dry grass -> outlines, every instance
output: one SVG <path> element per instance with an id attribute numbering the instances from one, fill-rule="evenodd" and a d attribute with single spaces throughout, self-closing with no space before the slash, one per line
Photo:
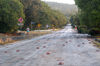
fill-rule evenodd
<path id="1" fill-rule="evenodd" d="M 4 45 L 9 44 L 17 41 L 14 40 L 9 42 L 0 43 L 0 45 Z"/>
<path id="2" fill-rule="evenodd" d="M 0 38 L 10 37 L 8 38 L 13 37 L 24 37 L 24 39 L 17 40 L 13 40 L 9 42 L 5 42 L 0 44 L 3 45 L 11 43 L 18 41 L 21 41 L 22 40 L 34 38 L 40 36 L 52 33 L 52 31 L 57 31 L 61 29 L 57 29 L 53 30 L 49 30 L 51 31 L 46 30 L 40 31 L 42 30 L 38 31 L 39 30 L 35 31 L 30 31 L 28 36 L 26 31 L 20 31 L 16 33 L 24 33 L 26 35 L 22 35 L 10 34 L 4 34 L 0 33 Z"/>
<path id="3" fill-rule="evenodd" d="M 99 43 L 100 40 L 100 38 L 99 34 L 98 36 L 93 36 L 98 40 L 99 40 L 99 41 L 95 41 L 93 41 L 94 45 L 95 46 L 99 48 L 100 48 L 100 42 Z"/>
<path id="4" fill-rule="evenodd" d="M 13 40 L 9 42 L 6 42 L 0 43 L 0 45 L 4 45 L 18 41 L 21 41 L 22 40 L 34 38 L 40 36 L 52 33 L 53 32 L 50 32 L 46 31 L 48 32 L 44 31 L 46 32 L 42 31 L 44 32 L 36 31 L 30 31 L 29 35 L 19 36 L 15 35 L 17 36 L 8 35 L 4 34 L 0 34 L 0 38 L 9 37 L 24 37 L 24 39 L 17 40 Z M 26 35 L 26 31 L 21 31 L 23 32 L 21 33 L 25 32 Z"/>
<path id="5" fill-rule="evenodd" d="M 94 45 L 95 46 L 99 48 L 100 48 L 100 43 L 96 41 L 93 41 Z"/>

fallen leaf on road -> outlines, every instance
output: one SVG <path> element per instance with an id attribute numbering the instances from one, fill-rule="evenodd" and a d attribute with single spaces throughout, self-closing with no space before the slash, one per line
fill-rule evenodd
<path id="1" fill-rule="evenodd" d="M 48 52 L 45 54 L 49 55 L 52 53 Z"/>
<path id="2" fill-rule="evenodd" d="M 99 52 L 100 50 L 96 50 L 96 52 Z"/>
<path id="3" fill-rule="evenodd" d="M 59 65 L 64 65 L 64 63 L 63 62 L 59 62 L 58 66 Z"/>
<path id="4" fill-rule="evenodd" d="M 19 52 L 21 50 L 16 50 L 16 52 Z"/>
<path id="5" fill-rule="evenodd" d="M 46 48 L 46 46 L 43 46 L 43 48 Z"/>
<path id="6" fill-rule="evenodd" d="M 8 53 L 6 50 L 4 53 Z"/>
<path id="7" fill-rule="evenodd" d="M 66 43 L 68 43 L 67 41 Z"/>
<path id="8" fill-rule="evenodd" d="M 36 49 L 41 49 L 38 47 L 36 47 Z"/>

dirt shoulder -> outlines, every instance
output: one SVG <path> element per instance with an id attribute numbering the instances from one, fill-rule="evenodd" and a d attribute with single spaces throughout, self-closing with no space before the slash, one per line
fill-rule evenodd
<path id="1" fill-rule="evenodd" d="M 40 36 L 44 35 L 49 34 L 55 31 L 58 31 L 58 29 L 54 30 L 40 30 L 30 31 L 28 36 L 26 31 L 19 31 L 15 34 L 4 34 L 0 33 L 0 45 L 5 45 L 6 44 L 13 43 L 13 42 L 22 40 L 34 38 Z"/>
<path id="2" fill-rule="evenodd" d="M 100 36 L 94 36 L 94 42 L 93 40 L 94 46 L 95 46 L 99 48 L 100 48 Z"/>

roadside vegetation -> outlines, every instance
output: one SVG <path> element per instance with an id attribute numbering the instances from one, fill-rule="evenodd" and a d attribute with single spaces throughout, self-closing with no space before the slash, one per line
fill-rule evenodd
<path id="1" fill-rule="evenodd" d="M 61 13 L 57 11 L 51 9 L 48 5 L 43 2 L 39 0 L 0 0 L 0 33 L 14 33 L 18 30 L 26 30 L 27 27 L 32 28 L 31 30 L 37 29 L 37 25 L 40 24 L 42 25 L 38 28 L 41 29 L 45 29 L 45 26 L 48 24 L 52 29 L 52 24 L 53 26 L 53 27 L 58 28 L 60 28 L 64 26 L 67 22 L 67 20 L 65 16 Z M 19 23 L 18 20 L 20 17 L 23 18 L 24 21 L 21 23 L 25 24 L 23 26 L 19 26 L 18 23 Z M 33 21 L 33 25 L 32 23 Z"/>
<path id="2" fill-rule="evenodd" d="M 18 35 L 14 34 L 16 35 L 12 34 L 1 34 L 0 32 L 0 45 L 10 44 L 14 42 L 23 40 L 28 39 L 30 39 L 40 36 L 52 33 L 52 31 L 30 31 L 29 35 Z M 22 31 L 20 32 L 17 33 L 22 33 L 27 34 L 26 31 Z"/>
<path id="3" fill-rule="evenodd" d="M 75 26 L 75 24 L 78 28 L 79 33 L 88 33 L 92 35 L 99 35 L 100 33 L 100 1 L 98 0 L 75 0 L 77 7 L 78 5 L 79 11 L 76 15 L 73 15 L 70 20 L 71 21 L 73 26 Z"/>
<path id="4" fill-rule="evenodd" d="M 53 29 L 57 29 L 61 28 L 66 25 L 67 21 L 67 17 L 63 15 L 63 14 L 58 11 L 52 9 L 44 2 L 40 0 L 0 0 L 0 44 L 3 44 L 15 41 L 20 40 L 26 39 L 33 38 L 37 36 L 39 36 L 50 33 L 53 31 L 47 32 L 49 31 L 35 32 L 34 30 Z M 28 28 L 29 26 L 30 30 L 32 30 L 29 34 L 30 35 L 26 35 L 26 28 Z M 19 18 L 23 18 L 21 19 L 22 21 L 23 22 L 19 22 Z M 45 26 L 48 25 L 48 27 Z M 19 32 L 20 30 L 20 34 Z"/>
<path id="5" fill-rule="evenodd" d="M 19 27 L 17 24 L 18 24 L 18 21 L 19 17 L 22 17 L 24 20 L 25 16 L 23 8 L 24 8 L 24 7 L 22 3 L 18 0 L 0 0 L 0 33 L 11 33 L 17 31 Z"/>

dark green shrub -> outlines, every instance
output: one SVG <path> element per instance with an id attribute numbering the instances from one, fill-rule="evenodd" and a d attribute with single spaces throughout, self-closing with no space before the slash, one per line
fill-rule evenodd
<path id="1" fill-rule="evenodd" d="M 18 24 L 18 20 L 21 16 L 22 17 L 24 18 L 23 7 L 22 2 L 21 4 L 19 0 L 0 0 L 0 32 L 3 33 L 11 33 L 16 31 L 19 27 L 17 24 Z"/>

